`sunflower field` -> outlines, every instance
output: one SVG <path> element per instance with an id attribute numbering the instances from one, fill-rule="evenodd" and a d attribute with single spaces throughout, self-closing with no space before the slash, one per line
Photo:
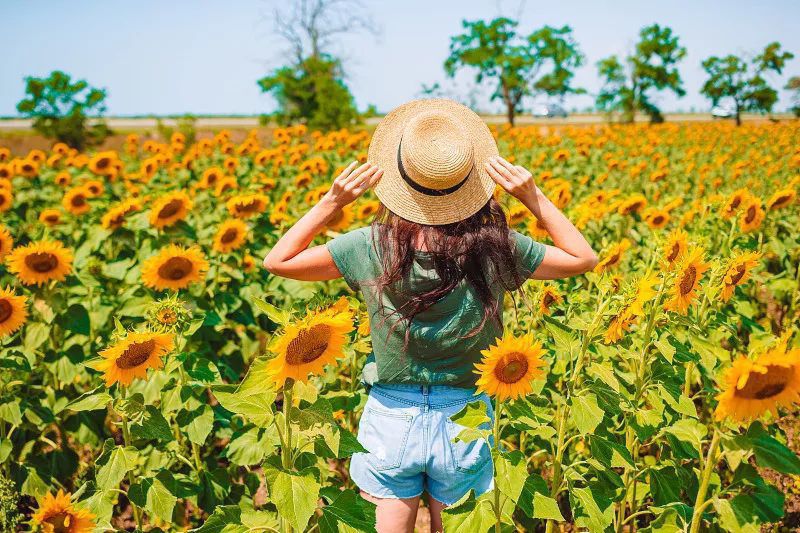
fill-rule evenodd
<path id="1" fill-rule="evenodd" d="M 355 436 L 365 394 L 359 377 L 370 348 L 370 316 L 343 281 L 303 283 L 270 276 L 260 262 L 283 231 L 325 193 L 334 176 L 354 158 L 364 162 L 371 134 L 367 130 L 320 133 L 296 126 L 238 134 L 223 130 L 189 144 L 179 132 L 163 142 L 130 134 L 121 150 L 79 153 L 63 144 L 19 154 L 0 148 L 0 529 L 71 533 L 109 530 L 226 532 L 374 532 L 375 507 L 359 496 L 347 473 L 349 456 L 365 450 Z M 446 532 L 587 531 L 595 532 L 758 531 L 791 518 L 784 508 L 800 493 L 800 438 L 796 419 L 800 397 L 800 127 L 795 121 L 735 126 L 711 123 L 585 127 L 494 129 L 502 155 L 530 169 L 538 184 L 584 233 L 601 256 L 597 268 L 587 275 L 553 282 L 530 281 L 507 302 L 505 333 L 477 367 L 481 387 L 494 397 L 496 421 L 491 429 L 483 402 L 472 402 L 452 420 L 462 428 L 456 440 L 494 439 L 495 487 L 485 495 L 469 494 L 443 514 Z M 315 243 L 369 223 L 380 205 L 369 193 L 340 212 Z M 548 236 L 524 207 L 498 190 L 512 226 L 546 243 Z"/>

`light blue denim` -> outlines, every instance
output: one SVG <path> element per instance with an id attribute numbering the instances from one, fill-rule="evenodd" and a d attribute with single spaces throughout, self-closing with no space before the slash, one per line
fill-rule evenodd
<path id="1" fill-rule="evenodd" d="M 480 399 L 486 403 L 488 416 L 493 420 L 493 409 L 489 397 L 485 394 L 475 395 L 475 389 L 435 385 L 385 384 L 376 383 L 371 389 L 359 424 L 358 441 L 370 452 L 353 454 L 350 466 L 350 476 L 359 488 L 370 495 L 381 498 L 413 498 L 426 491 L 430 496 L 447 505 L 453 504 L 472 489 L 478 495 L 493 489 L 493 469 L 490 442 L 480 439 L 467 443 L 452 441 L 465 428 L 448 418 L 457 413 L 469 402 Z M 491 428 L 491 422 L 484 427 Z"/>

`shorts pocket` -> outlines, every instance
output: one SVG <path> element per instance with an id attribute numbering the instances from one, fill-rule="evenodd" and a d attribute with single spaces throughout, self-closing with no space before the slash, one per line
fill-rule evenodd
<path id="1" fill-rule="evenodd" d="M 451 449 L 455 468 L 457 471 L 467 473 L 477 473 L 481 471 L 491 459 L 491 447 L 489 442 L 482 438 L 469 442 L 455 441 L 456 438 L 466 427 L 454 422 L 447 416 L 446 421 L 447 434 Z M 481 398 L 487 405 L 487 413 L 490 419 L 493 420 L 493 409 L 490 401 L 482 396 Z M 481 429 L 487 429 L 491 430 L 492 425 L 491 421 L 481 426 Z M 454 414 L 461 410 L 464 406 L 460 406 L 452 413 Z"/>
<path id="2" fill-rule="evenodd" d="M 412 424 L 413 416 L 409 413 L 380 409 L 367 405 L 359 423 L 358 440 L 368 451 L 367 460 L 376 470 L 385 470 L 397 468 L 401 465 Z"/>

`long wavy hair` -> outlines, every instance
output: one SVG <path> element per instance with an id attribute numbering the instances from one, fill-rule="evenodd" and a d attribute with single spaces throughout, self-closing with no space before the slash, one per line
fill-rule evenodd
<path id="1" fill-rule="evenodd" d="M 384 314 L 383 321 L 395 313 L 399 315 L 392 326 L 390 333 L 403 321 L 409 327 L 415 316 L 427 310 L 465 280 L 472 286 L 483 308 L 483 315 L 479 324 L 462 337 L 467 338 L 476 335 L 490 319 L 500 324 L 498 289 L 511 290 L 522 285 L 521 274 L 517 271 L 506 216 L 498 202 L 491 198 L 479 211 L 464 220 L 444 225 L 425 225 L 409 221 L 381 206 L 372 223 L 373 241 L 379 246 L 382 274 L 371 283 L 380 295 L 388 288 L 404 296 L 404 301 L 394 313 Z M 419 293 L 403 293 L 404 283 L 409 277 L 419 245 L 430 255 L 439 280 L 439 284 Z M 406 327 L 404 342 L 408 343 L 410 328 Z"/>

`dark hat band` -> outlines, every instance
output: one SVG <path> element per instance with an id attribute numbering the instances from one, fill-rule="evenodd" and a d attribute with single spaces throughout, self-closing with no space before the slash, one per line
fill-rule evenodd
<path id="1" fill-rule="evenodd" d="M 406 172 L 403 165 L 401 155 L 402 137 L 398 143 L 397 162 L 399 172 L 404 181 L 416 191 L 429 196 L 442 196 L 450 194 L 458 190 L 469 178 L 474 168 L 474 160 L 472 166 L 464 178 L 456 184 L 446 189 L 434 189 L 423 186 L 413 180 Z"/>

